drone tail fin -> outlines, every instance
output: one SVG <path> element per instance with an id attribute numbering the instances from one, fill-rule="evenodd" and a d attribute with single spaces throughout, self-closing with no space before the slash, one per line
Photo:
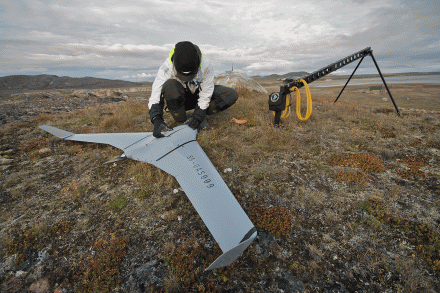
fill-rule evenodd
<path id="1" fill-rule="evenodd" d="M 257 232 L 255 231 L 252 236 L 248 239 L 240 243 L 236 246 L 232 248 L 225 252 L 214 261 L 205 271 L 211 270 L 229 265 L 240 256 L 253 241 L 256 237 L 257 236 Z"/>

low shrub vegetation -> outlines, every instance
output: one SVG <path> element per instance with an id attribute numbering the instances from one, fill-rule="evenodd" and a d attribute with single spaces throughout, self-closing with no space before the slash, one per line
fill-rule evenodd
<path id="1" fill-rule="evenodd" d="M 275 235 L 282 236 L 286 234 L 290 230 L 290 226 L 292 221 L 292 217 L 286 208 L 276 206 L 267 208 L 259 201 L 255 201 L 252 206 L 250 215 L 256 227 L 263 230 Z"/>
<path id="2" fill-rule="evenodd" d="M 378 157 L 372 154 L 366 153 L 359 154 L 339 155 L 330 156 L 327 160 L 331 165 L 341 166 L 358 167 L 365 172 L 374 173 L 384 172 L 385 168 L 382 163 Z"/>
<path id="3" fill-rule="evenodd" d="M 109 146 L 61 140 L 38 129 L 38 125 L 47 124 L 77 133 L 151 132 L 154 126 L 149 122 L 147 99 L 131 97 L 122 102 L 101 104 L 81 110 L 40 115 L 26 121 L 8 122 L 1 127 L 0 228 L 1 267 L 8 269 L 0 272 L 0 291 L 27 292 L 40 271 L 47 280 L 52 292 L 129 292 L 139 290 L 150 292 L 280 292 L 293 282 L 308 292 L 437 292 L 440 285 L 438 220 L 440 159 L 439 155 L 440 117 L 438 106 L 426 97 L 418 100 L 394 84 L 392 90 L 403 115 L 397 116 L 389 103 L 359 87 L 348 87 L 339 101 L 333 104 L 340 88 L 312 88 L 313 110 L 310 120 L 299 122 L 294 112 L 277 127 L 272 126 L 274 115 L 267 108 L 267 95 L 239 89 L 240 96 L 235 105 L 223 112 L 208 117 L 209 126 L 197 134 L 197 141 L 258 230 L 259 236 L 237 260 L 227 267 L 208 272 L 203 271 L 222 253 L 184 192 L 172 176 L 147 163 L 127 160 L 111 164 L 103 163 L 122 152 Z M 151 260 L 157 260 L 164 274 L 146 277 L 141 285 L 134 273 Z M 25 274 L 16 272 L 36 252 L 47 248 L 49 257 Z M 267 81 L 267 90 L 278 90 L 278 81 Z M 248 121 L 244 125 L 231 122 L 232 118 Z M 164 120 L 172 123 L 172 116 L 165 111 Z M 52 149 L 43 156 L 37 153 L 44 148 Z M 146 97 L 150 92 L 128 94 Z"/>
<path id="4" fill-rule="evenodd" d="M 110 292 L 121 285 L 121 281 L 119 275 L 120 264 L 127 251 L 128 245 L 128 237 L 115 232 L 108 231 L 103 236 L 92 243 L 92 253 L 81 254 L 79 263 L 77 265 L 77 273 L 75 277 L 78 281 L 77 292 Z"/>

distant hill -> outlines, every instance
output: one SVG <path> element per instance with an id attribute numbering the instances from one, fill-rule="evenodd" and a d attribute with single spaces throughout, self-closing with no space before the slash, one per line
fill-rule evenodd
<path id="1" fill-rule="evenodd" d="M 303 71 L 299 71 L 301 72 L 291 72 L 284 74 L 280 75 L 276 74 L 272 74 L 267 76 L 252 76 L 252 78 L 257 79 L 273 79 L 275 80 L 293 76 L 296 77 L 301 77 L 309 74 L 310 73 Z"/>
<path id="2" fill-rule="evenodd" d="M 90 89 L 105 88 L 128 87 L 141 86 L 147 83 L 141 83 L 118 80 L 113 80 L 89 77 L 78 78 L 66 77 L 68 76 L 59 77 L 55 75 L 12 75 L 10 76 L 0 77 L 0 92 L 21 92 L 29 90 L 67 89 L 78 88 Z"/>

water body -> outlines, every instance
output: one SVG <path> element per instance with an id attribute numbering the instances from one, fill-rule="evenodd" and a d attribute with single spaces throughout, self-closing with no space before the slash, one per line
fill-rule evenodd
<path id="1" fill-rule="evenodd" d="M 398 76 L 384 77 L 387 84 L 406 83 L 421 83 L 440 84 L 440 75 L 416 75 L 412 76 Z M 311 84 L 310 87 L 325 87 L 340 86 L 344 86 L 347 81 L 349 77 L 343 79 L 333 80 L 331 76 L 329 77 L 325 77 L 321 80 L 316 81 Z M 361 78 L 357 79 L 353 77 L 347 85 L 362 85 L 366 84 L 371 85 L 383 85 L 381 78 L 378 73 L 377 77 Z"/>

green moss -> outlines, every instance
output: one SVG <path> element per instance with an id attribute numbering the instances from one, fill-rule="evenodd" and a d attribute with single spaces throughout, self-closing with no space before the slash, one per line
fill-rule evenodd
<path id="1" fill-rule="evenodd" d="M 128 205 L 128 202 L 126 198 L 122 196 L 118 196 L 117 198 L 113 200 L 109 203 L 109 207 L 114 210 L 119 210 L 123 208 Z"/>
<path id="2" fill-rule="evenodd" d="M 383 224 L 378 219 L 373 216 L 369 216 L 365 221 L 365 223 L 366 223 L 371 227 L 375 229 L 379 229 L 382 228 Z"/>
<path id="3" fill-rule="evenodd" d="M 90 124 L 94 121 L 93 120 L 92 118 L 86 118 L 82 119 L 78 122 L 84 125 Z"/>
<path id="4" fill-rule="evenodd" d="M 149 198 L 149 196 L 152 192 L 153 191 L 143 189 L 139 190 L 136 194 L 135 192 L 134 196 L 140 199 L 145 199 Z"/>
<path id="5" fill-rule="evenodd" d="M 420 257 L 426 261 L 433 271 L 440 271 L 440 235 L 427 224 L 399 217 L 392 214 L 391 212 L 381 200 L 377 198 L 370 198 L 370 199 L 361 203 L 361 208 L 367 211 L 377 218 L 381 223 L 390 225 L 394 228 L 399 230 L 405 233 L 409 239 L 411 244 L 415 246 L 416 250 Z"/>
<path id="6" fill-rule="evenodd" d="M 88 191 L 88 185 L 81 185 L 77 187 L 76 188 L 73 192 L 72 198 L 75 199 L 80 199 L 84 198 L 84 197 Z"/>

